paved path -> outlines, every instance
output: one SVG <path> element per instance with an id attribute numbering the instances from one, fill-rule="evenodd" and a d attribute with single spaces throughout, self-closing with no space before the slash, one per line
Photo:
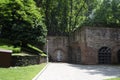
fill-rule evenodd
<path id="1" fill-rule="evenodd" d="M 64 63 L 49 63 L 48 66 L 40 76 L 39 74 L 39 77 L 35 80 L 101 80 L 109 78 L 118 77 L 120 77 L 120 66 L 103 65 L 79 65 Z"/>

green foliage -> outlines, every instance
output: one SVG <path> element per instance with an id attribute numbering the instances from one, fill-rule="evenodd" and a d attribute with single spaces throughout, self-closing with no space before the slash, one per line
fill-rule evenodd
<path id="1" fill-rule="evenodd" d="M 69 23 L 68 26 L 68 32 L 69 32 L 73 31 L 77 28 L 84 22 L 87 17 L 86 14 L 88 10 L 88 3 L 89 1 L 89 5 L 92 1 L 93 4 L 93 0 L 89 0 L 91 1 L 87 0 L 76 0 L 78 1 L 74 0 L 69 0 L 69 12 L 68 17 L 69 21 L 67 22 Z"/>
<path id="2" fill-rule="evenodd" d="M 15 48 L 10 49 L 14 52 L 12 53 L 20 53 L 21 52 L 21 48 L 19 47 Z"/>
<path id="3" fill-rule="evenodd" d="M 45 43 L 46 32 L 47 32 L 46 28 L 43 22 L 43 17 L 44 17 L 40 8 L 37 7 L 35 2 L 32 0 L 4 0 L 6 1 L 0 0 L 0 25 L 2 26 L 2 30 L 1 31 L 2 37 L 6 38 L 10 38 L 9 39 L 14 41 L 18 40 L 16 41 L 21 41 L 25 43 L 32 43 L 30 42 L 34 43 L 39 42 L 43 44 L 44 43 Z"/>
<path id="4" fill-rule="evenodd" d="M 42 57 L 47 57 L 47 55 L 45 54 L 41 54 Z"/>
<path id="5" fill-rule="evenodd" d="M 43 51 L 36 47 L 32 45 L 28 44 L 27 45 L 28 47 L 36 51 L 42 56 L 46 56 L 46 55 Z"/>
<path id="6" fill-rule="evenodd" d="M 43 0 L 44 3 L 42 3 L 46 6 L 42 7 L 45 9 L 46 18 L 45 16 L 46 22 L 46 23 L 48 30 L 48 35 L 66 35 L 66 32 L 68 35 L 68 33 L 73 31 L 84 23 L 91 13 L 91 12 L 96 6 L 97 1 L 95 0 Z"/>
<path id="7" fill-rule="evenodd" d="M 120 24 L 120 0 L 34 0 L 38 3 L 37 4 L 32 0 L 0 0 L 0 26 L 2 37 L 8 38 L 12 40 L 13 41 L 21 41 L 24 43 L 36 43 L 38 42 L 42 44 L 42 46 L 45 42 L 45 39 L 47 32 L 45 25 L 46 24 L 48 31 L 48 35 L 67 35 L 71 32 L 72 32 L 79 27 L 88 25 L 91 26 L 95 25 L 114 26 L 119 26 Z M 36 7 L 38 6 L 42 8 L 40 8 Z"/>
<path id="8" fill-rule="evenodd" d="M 48 29 L 48 33 L 49 35 L 53 34 L 52 35 L 56 34 L 59 35 L 63 33 L 64 35 L 67 31 L 67 33 L 72 32 L 79 27 L 84 26 L 96 26 L 100 25 L 107 26 L 119 26 L 120 24 L 120 17 L 117 16 L 120 16 L 120 0 L 66 0 L 43 0 L 45 6 L 42 8 L 45 9 L 46 23 Z"/>
<path id="9" fill-rule="evenodd" d="M 91 18 L 90 21 L 93 25 L 99 25 L 110 26 L 115 27 L 120 25 L 120 17 L 117 16 L 120 16 L 119 12 L 120 14 L 120 0 L 104 0 L 100 3 L 98 3 L 98 5 L 95 9 L 94 7 L 94 12 L 92 20 Z"/>
<path id="10" fill-rule="evenodd" d="M 112 78 L 110 79 L 104 79 L 107 80 L 120 80 L 120 78 Z"/>
<path id="11" fill-rule="evenodd" d="M 6 44 L 0 46 L 1 49 L 12 50 L 13 53 L 20 53 L 21 52 L 21 48 L 20 47 L 16 47 L 16 48 L 12 45 L 4 45 Z"/>
<path id="12" fill-rule="evenodd" d="M 67 10 L 68 6 L 68 1 L 66 0 L 43 0 L 43 6 L 45 14 L 45 21 L 48 31 L 48 35 L 66 35 L 67 22 L 68 20 L 67 21 L 68 8 Z"/>
<path id="13" fill-rule="evenodd" d="M 12 50 L 13 53 L 20 53 L 21 51 L 21 47 L 16 47 L 10 43 L 12 42 L 6 39 L 0 39 L 0 49 Z"/>

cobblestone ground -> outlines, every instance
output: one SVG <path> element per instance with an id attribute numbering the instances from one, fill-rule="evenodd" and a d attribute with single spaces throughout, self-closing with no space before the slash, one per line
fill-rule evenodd
<path id="1" fill-rule="evenodd" d="M 64 63 L 49 63 L 47 68 L 42 72 L 36 80 L 101 80 L 109 78 L 120 77 L 120 64 L 119 66 L 105 65 L 79 65 Z"/>

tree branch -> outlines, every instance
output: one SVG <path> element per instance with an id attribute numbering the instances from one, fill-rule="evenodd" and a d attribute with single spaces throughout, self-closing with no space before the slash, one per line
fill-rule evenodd
<path id="1" fill-rule="evenodd" d="M 75 17 L 74 28 L 75 28 L 77 22 L 77 18 L 79 15 L 79 14 L 84 6 L 85 9 L 85 2 L 86 4 L 87 0 L 85 0 L 83 4 L 79 10 L 78 11 L 78 12 Z"/>

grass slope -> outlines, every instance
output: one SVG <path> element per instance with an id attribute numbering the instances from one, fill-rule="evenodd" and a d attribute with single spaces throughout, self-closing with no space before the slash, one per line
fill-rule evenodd
<path id="1" fill-rule="evenodd" d="M 18 55 L 21 55 L 25 52 L 21 51 L 21 49 L 22 47 L 15 47 L 10 40 L 7 40 L 7 39 L 0 39 L 0 49 L 4 49 L 4 50 L 12 50 L 13 54 L 17 55 L 18 54 Z M 36 54 L 36 52 L 39 52 L 39 53 L 41 56 L 47 56 L 43 51 L 36 47 L 30 44 L 27 44 L 27 46 L 26 46 L 26 50 L 28 47 L 29 51 L 33 51 L 33 50 L 35 51 L 34 54 Z M 30 52 L 28 52 L 29 54 Z M 33 52 L 32 52 L 33 53 Z M 17 54 L 16 53 L 17 53 Z M 19 53 L 19 54 L 18 53 Z M 25 54 L 26 54 L 26 53 Z"/>
<path id="2" fill-rule="evenodd" d="M 33 76 L 34 78 L 36 74 L 37 75 L 38 72 L 44 68 L 46 64 L 44 62 L 43 64 L 37 65 L 28 66 L 24 67 L 20 67 L 6 68 L 0 68 L 0 80 L 32 80 Z"/>
<path id="3" fill-rule="evenodd" d="M 19 47 L 14 47 L 14 45 L 12 45 L 10 41 L 6 39 L 0 39 L 0 49 L 11 50 L 14 52 L 12 53 L 17 53 L 21 52 L 21 48 Z"/>

